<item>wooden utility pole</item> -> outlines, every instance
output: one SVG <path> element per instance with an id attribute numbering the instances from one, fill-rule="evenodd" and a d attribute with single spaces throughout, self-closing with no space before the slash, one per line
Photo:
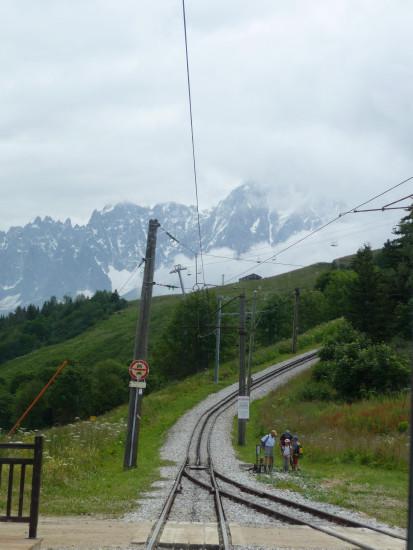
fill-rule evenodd
<path id="1" fill-rule="evenodd" d="M 218 306 L 217 310 L 216 329 L 216 342 L 215 359 L 214 382 L 216 384 L 218 383 L 219 379 L 220 354 L 220 346 L 221 328 L 222 306 L 222 296 L 218 296 Z"/>
<path id="2" fill-rule="evenodd" d="M 240 294 L 240 309 L 239 332 L 239 350 L 240 354 L 239 379 L 239 398 L 245 396 L 246 396 L 246 380 L 245 357 L 245 342 L 246 338 L 245 321 L 245 293 Z M 238 418 L 238 445 L 245 445 L 246 427 L 246 419 Z"/>
<path id="3" fill-rule="evenodd" d="M 253 290 L 253 299 L 251 315 L 250 328 L 250 333 L 248 353 L 247 379 L 247 395 L 250 395 L 251 379 L 252 355 L 253 351 L 255 335 L 255 324 L 256 310 L 257 290 Z"/>
<path id="4" fill-rule="evenodd" d="M 135 341 L 133 359 L 141 359 L 146 360 L 147 356 L 149 327 L 150 309 L 151 304 L 155 263 L 156 240 L 157 230 L 160 225 L 156 219 L 149 221 L 144 273 L 141 294 L 141 298 L 139 304 L 139 316 L 136 329 Z M 143 388 L 130 387 L 129 396 L 129 409 L 127 433 L 124 458 L 124 468 L 132 468 L 137 466 L 137 457 L 143 394 Z"/>
<path id="5" fill-rule="evenodd" d="M 409 473 L 409 489 L 408 512 L 408 532 L 407 543 L 406 550 L 413 550 L 413 487 L 413 434 L 412 430 L 413 414 L 413 406 L 410 409 L 410 450 Z M 411 386 L 410 395 L 412 401 L 413 399 L 413 366 L 412 364 L 411 373 Z"/>
<path id="6" fill-rule="evenodd" d="M 294 308 L 293 319 L 293 323 L 292 346 L 292 352 L 296 354 L 297 348 L 297 341 L 299 326 L 299 307 L 300 293 L 300 289 L 296 287 L 295 292 Z"/>

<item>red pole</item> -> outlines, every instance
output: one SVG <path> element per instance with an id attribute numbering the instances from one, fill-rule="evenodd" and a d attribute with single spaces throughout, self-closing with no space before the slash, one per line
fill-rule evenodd
<path id="1" fill-rule="evenodd" d="M 21 423 L 29 413 L 35 405 L 43 395 L 51 384 L 53 383 L 65 367 L 69 364 L 69 360 L 65 360 L 57 369 L 56 371 L 50 379 L 20 417 L 15 424 L 8 433 L 7 435 L 10 436 L 14 433 Z"/>

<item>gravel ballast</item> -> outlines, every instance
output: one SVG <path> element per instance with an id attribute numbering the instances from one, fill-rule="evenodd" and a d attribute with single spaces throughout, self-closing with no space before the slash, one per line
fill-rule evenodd
<path id="1" fill-rule="evenodd" d="M 123 519 L 129 522 L 157 519 L 162 509 L 164 501 L 171 487 L 180 467 L 186 456 L 188 444 L 193 430 L 200 416 L 204 412 L 238 387 L 237 383 L 213 394 L 185 414 L 171 429 L 166 442 L 161 450 L 161 457 L 175 465 L 161 468 L 162 480 L 153 485 L 153 491 L 139 500 L 139 509 L 129 514 Z M 235 403 L 219 416 L 215 423 L 211 440 L 211 451 L 215 470 L 239 482 L 275 495 L 281 496 L 295 502 L 305 503 L 326 511 L 376 527 L 384 528 L 399 534 L 406 535 L 403 529 L 393 529 L 364 515 L 324 503 L 313 502 L 298 493 L 285 490 L 278 490 L 271 485 L 260 483 L 252 472 L 247 471 L 236 457 L 231 441 L 231 431 L 236 408 Z M 170 519 L 177 521 L 209 522 L 216 521 L 212 497 L 203 489 L 192 484 L 184 478 L 182 485 L 182 494 L 177 496 Z M 269 526 L 286 525 L 280 520 L 276 520 L 224 498 L 224 507 L 228 522 L 251 526 Z M 262 397 L 274 389 L 284 384 L 292 377 L 309 368 L 317 359 L 309 362 L 283 374 L 251 392 L 251 401 Z M 308 519 L 308 513 L 282 507 L 288 513 L 302 519 Z M 314 523 L 331 526 L 326 520 L 312 518 Z M 286 474 L 274 472 L 273 477 L 285 480 Z M 258 373 L 261 375 L 273 369 L 275 365 Z M 204 478 L 208 480 L 206 473 L 199 472 Z M 271 502 L 271 507 L 277 509 L 277 504 Z M 288 362 L 284 362 L 276 365 L 278 367 Z"/>

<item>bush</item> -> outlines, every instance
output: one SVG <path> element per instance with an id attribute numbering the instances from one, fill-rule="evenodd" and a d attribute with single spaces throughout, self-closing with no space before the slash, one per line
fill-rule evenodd
<path id="1" fill-rule="evenodd" d="M 399 433 L 404 433 L 408 431 L 408 429 L 409 425 L 407 420 L 405 421 L 401 421 L 398 426 L 398 429 Z"/>
<path id="2" fill-rule="evenodd" d="M 321 361 L 315 365 L 313 369 L 312 376 L 314 381 L 317 382 L 322 383 L 322 382 L 331 384 L 332 382 L 334 372 L 335 364 L 330 361 Z"/>
<path id="3" fill-rule="evenodd" d="M 319 382 L 310 381 L 299 391 L 297 396 L 299 400 L 306 401 L 329 401 L 335 399 L 335 393 L 331 385 L 325 381 Z"/>
<path id="4" fill-rule="evenodd" d="M 128 368 L 117 361 L 111 359 L 107 359 L 97 363 L 92 370 L 90 383 L 91 387 L 91 414 L 97 415 L 105 412 L 123 403 L 127 402 L 129 393 L 128 386 L 129 377 Z"/>
<path id="5" fill-rule="evenodd" d="M 325 339 L 324 344 L 319 354 L 321 361 L 329 361 L 335 359 L 337 347 L 339 345 L 347 343 L 358 342 L 367 344 L 366 338 L 362 334 L 355 330 L 347 320 L 341 319 L 335 326 L 333 332 Z"/>
<path id="6" fill-rule="evenodd" d="M 322 361 L 315 368 L 313 374 L 314 381 L 318 383 L 329 383 L 337 392 L 338 396 L 346 400 L 351 401 L 376 394 L 386 394 L 399 391 L 406 387 L 409 382 L 409 369 L 407 361 L 386 344 L 372 344 L 365 336 L 351 328 L 349 324 L 344 321 L 339 328 L 335 337 L 328 340 L 320 353 Z"/>

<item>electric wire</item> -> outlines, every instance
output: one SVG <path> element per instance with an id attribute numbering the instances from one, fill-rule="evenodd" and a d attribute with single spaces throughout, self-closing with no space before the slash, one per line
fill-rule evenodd
<path id="1" fill-rule="evenodd" d="M 350 213 L 357 213 L 359 208 L 367 204 L 400 186 L 413 179 L 412 176 L 384 191 L 376 195 L 368 200 L 353 208 L 340 214 L 325 224 L 317 228 L 307 235 L 264 260 L 257 260 L 250 258 L 239 258 L 207 253 L 203 253 L 204 256 L 216 258 L 221 258 L 230 261 L 249 262 L 259 265 L 271 261 L 280 265 L 295 267 L 305 267 L 301 264 L 295 264 L 280 262 L 275 262 L 277 256 L 294 246 L 298 245 L 305 240 L 334 222 Z M 191 254 L 196 255 L 196 252 L 189 246 L 183 242 L 163 227 L 160 227 L 170 239 L 189 251 Z M 412 197 L 412 194 L 392 202 L 385 206 L 385 208 L 401 201 Z M 228 281 L 239 277 L 252 269 L 247 269 L 241 273 L 228 279 Z M 344 232 L 344 235 L 351 235 L 359 231 Z M 222 262 L 211 262 L 203 265 L 214 265 Z M 320 242 L 327 242 L 332 237 L 330 237 Z M 332 233 L 337 234 L 343 235 L 341 231 Z M 263 247 L 258 250 L 264 250 L 270 247 Z M 221 286 L 219 285 L 208 285 L 204 283 L 205 286 Z M 378 227 L 382 227 L 386 224 L 382 224 Z M 225 260 L 221 263 L 227 263 Z M 375 228 L 378 225 L 374 224 Z M 407 205 L 405 208 L 408 209 Z"/>
<path id="2" fill-rule="evenodd" d="M 173 290 L 181 288 L 177 286 L 176 285 L 160 283 L 154 281 L 150 284 L 154 285 L 167 288 L 170 290 Z"/>
<path id="3" fill-rule="evenodd" d="M 211 262 L 203 265 L 214 265 L 220 263 L 226 263 L 226 261 L 232 261 L 247 262 L 259 264 L 263 262 L 263 260 L 249 258 L 233 257 L 224 255 L 214 254 L 203 252 L 203 257 L 219 258 L 225 260 L 225 262 Z M 194 255 L 196 255 L 195 251 L 170 232 L 165 229 L 164 227 L 160 226 L 160 229 L 173 241 L 189 251 Z M 295 267 L 306 267 L 302 264 L 298 264 L 279 262 L 273 262 L 281 265 Z M 210 285 L 205 284 L 206 287 Z M 213 286 L 219 286 L 218 284 Z"/>
<path id="4" fill-rule="evenodd" d="M 160 229 L 173 241 L 180 245 L 182 247 L 186 249 L 191 252 L 191 254 L 195 256 L 196 252 L 189 246 L 183 242 L 161 225 L 159 228 Z"/>
<path id="5" fill-rule="evenodd" d="M 312 245 L 317 246 L 318 244 L 334 240 L 334 237 L 341 238 L 344 236 L 347 236 L 359 233 L 360 229 L 348 231 L 343 231 L 342 228 L 337 228 L 337 230 L 329 232 L 327 238 L 319 240 Z M 363 228 L 377 228 L 388 227 L 389 223 L 394 224 L 394 220 L 390 222 L 387 220 L 386 222 L 378 224 L 376 219 L 372 222 L 363 224 Z M 268 245 L 258 248 L 254 248 L 254 252 L 260 251 L 263 255 L 265 252 L 269 253 L 274 250 L 274 246 Z M 280 262 L 281 266 L 285 264 L 283 264 Z M 286 264 L 287 265 L 291 264 Z"/>
<path id="6" fill-rule="evenodd" d="M 372 202 L 378 198 L 401 186 L 409 181 L 413 180 L 413 176 L 412 176 L 400 182 L 358 205 L 354 207 L 349 210 L 339 214 L 338 215 L 301 238 L 287 246 L 282 249 L 261 262 L 261 265 L 270 261 L 274 258 L 285 252 L 324 229 L 345 216 L 351 213 L 355 213 L 355 211 L 364 206 Z M 246 273 L 248 273 L 253 268 L 249 268 L 231 278 L 228 280 L 232 280 L 240 277 Z"/>
<path id="7" fill-rule="evenodd" d="M 389 207 L 395 204 L 399 203 L 404 200 L 411 199 L 413 198 L 413 193 L 402 198 L 387 204 L 383 207 L 384 209 Z M 410 206 L 412 205 L 404 207 L 407 209 L 409 209 L 412 207 Z"/>
<path id="8" fill-rule="evenodd" d="M 196 199 L 197 221 L 199 241 L 199 247 L 202 269 L 203 283 L 205 286 L 205 275 L 203 259 L 202 239 L 201 232 L 198 186 L 197 177 L 195 148 L 192 109 L 192 103 L 190 79 L 189 64 L 188 47 L 187 32 L 186 19 L 185 4 L 185 0 L 182 0 L 182 7 L 184 31 L 186 60 L 187 80 L 189 107 L 190 124 L 191 132 L 192 151 L 193 167 L 195 191 Z"/>
<path id="9" fill-rule="evenodd" d="M 264 260 L 249 258 L 236 257 L 217 254 L 213 254 L 204 252 L 204 257 L 218 258 L 222 258 L 222 261 L 204 263 L 204 266 L 218 265 L 219 264 L 228 263 L 232 261 L 259 264 L 264 263 Z M 342 237 L 359 233 L 359 229 L 356 230 L 343 232 L 342 230 L 338 230 L 331 233 L 328 238 L 319 240 L 312 245 L 317 246 L 321 243 L 329 242 L 335 235 Z M 173 234 L 165 229 L 164 227 L 160 227 L 169 238 L 176 243 L 187 250 L 193 255 L 196 254 L 192 248 L 183 242 Z M 276 257 L 275 256 L 270 265 L 280 265 L 301 268 L 306 266 L 302 264 L 299 264 L 276 261 Z M 389 223 L 384 223 L 378 224 L 375 222 L 367 225 L 367 227 L 373 227 L 377 228 L 386 227 Z M 254 250 L 263 252 L 266 250 L 269 252 L 273 250 L 273 247 L 269 246 L 265 246 Z M 222 286 L 220 285 L 211 285 L 214 286 Z M 206 286 L 212 286 L 207 284 L 206 284 Z M 192 290 L 190 287 L 188 290 Z"/>
<path id="10" fill-rule="evenodd" d="M 137 273 L 143 264 L 146 260 L 146 258 L 142 258 L 139 264 L 135 266 L 135 267 L 132 271 L 129 276 L 121 286 L 119 290 L 118 291 L 119 295 L 120 295 L 122 291 L 129 283 L 132 279 Z"/>

